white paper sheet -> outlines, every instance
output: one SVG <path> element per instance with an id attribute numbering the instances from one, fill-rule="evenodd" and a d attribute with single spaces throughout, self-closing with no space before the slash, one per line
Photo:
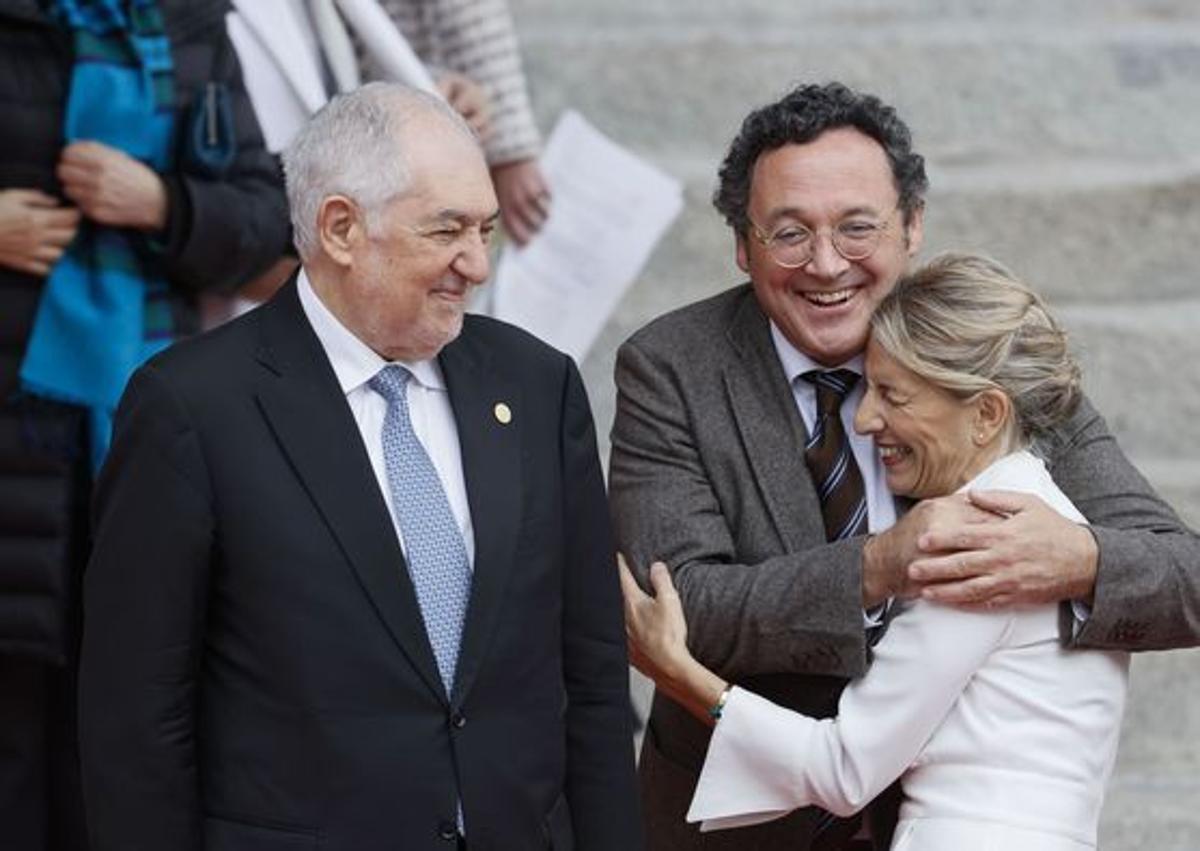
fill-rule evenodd
<path id="1" fill-rule="evenodd" d="M 563 114 L 547 143 L 540 165 L 553 194 L 551 213 L 543 230 L 522 250 L 510 244 L 502 252 L 493 285 L 492 314 L 529 331 L 580 361 L 649 257 L 652 250 L 683 206 L 681 182 L 612 142 L 573 110 Z"/>

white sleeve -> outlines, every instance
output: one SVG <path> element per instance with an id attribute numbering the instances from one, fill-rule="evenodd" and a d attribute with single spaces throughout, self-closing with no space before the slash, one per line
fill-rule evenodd
<path id="1" fill-rule="evenodd" d="M 848 815 L 861 809 L 911 765 L 983 661 L 1004 638 L 1013 620 L 1010 612 L 974 612 L 918 601 L 893 619 L 875 651 L 875 658 L 865 677 L 851 683 L 842 694 L 836 719 L 815 720 L 737 688 L 732 691 L 713 735 L 686 820 L 703 822 L 702 831 L 768 822 L 802 806 L 818 805 L 838 815 Z"/>

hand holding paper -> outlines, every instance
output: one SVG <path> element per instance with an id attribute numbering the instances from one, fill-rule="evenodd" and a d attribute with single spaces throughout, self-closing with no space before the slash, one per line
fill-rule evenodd
<path id="1" fill-rule="evenodd" d="M 681 183 L 606 138 L 573 110 L 563 115 L 548 142 L 540 164 L 554 199 L 554 211 L 539 234 L 522 249 L 507 245 L 498 264 L 493 296 L 493 316 L 517 324 L 580 361 L 647 260 L 654 247 L 683 206 Z"/>

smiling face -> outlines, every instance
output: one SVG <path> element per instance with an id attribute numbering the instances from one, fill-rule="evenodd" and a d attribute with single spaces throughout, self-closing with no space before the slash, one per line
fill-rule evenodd
<path id="1" fill-rule="evenodd" d="M 460 332 L 471 289 L 485 281 L 489 272 L 487 244 L 498 214 L 496 199 L 482 154 L 471 139 L 436 116 L 423 118 L 406 132 L 406 156 L 413 179 L 407 191 L 369 214 L 350 205 L 355 224 L 346 230 L 343 273 L 337 283 L 317 292 L 343 324 L 381 356 L 390 360 L 423 360 L 434 356 Z"/>
<path id="2" fill-rule="evenodd" d="M 754 166 L 748 208 L 749 217 L 766 234 L 774 234 L 787 225 L 800 225 L 818 234 L 812 257 L 800 268 L 788 269 L 776 264 L 761 241 L 739 237 L 737 251 L 738 265 L 750 275 L 759 304 L 792 345 L 823 365 L 837 366 L 859 353 L 866 343 L 871 313 L 907 268 L 909 259 L 919 251 L 922 233 L 922 210 L 912 212 L 906 225 L 898 206 L 898 195 L 889 163 L 881 145 L 854 128 L 839 128 L 825 132 L 807 144 L 789 144 L 761 155 Z M 872 256 L 856 261 L 845 260 L 834 248 L 830 238 L 831 229 L 858 220 L 889 224 Z"/>
<path id="3" fill-rule="evenodd" d="M 887 484 L 892 493 L 920 499 L 951 494 L 971 480 L 1002 453 L 1002 434 L 1011 410 L 1000 390 L 986 390 L 967 400 L 960 399 L 901 365 L 872 339 L 866 349 L 866 391 L 854 418 L 855 431 L 873 438 L 884 468 Z"/>

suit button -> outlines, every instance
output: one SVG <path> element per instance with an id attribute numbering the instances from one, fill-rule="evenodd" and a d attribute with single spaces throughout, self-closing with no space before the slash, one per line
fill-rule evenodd
<path id="1" fill-rule="evenodd" d="M 455 841 L 458 836 L 456 825 L 452 822 L 444 821 L 439 824 L 438 833 L 439 838 L 448 841 Z"/>
<path id="2" fill-rule="evenodd" d="M 457 713 L 452 714 L 450 718 L 450 724 L 453 729 L 461 730 L 467 725 L 467 719 L 463 714 L 455 712 Z"/>

